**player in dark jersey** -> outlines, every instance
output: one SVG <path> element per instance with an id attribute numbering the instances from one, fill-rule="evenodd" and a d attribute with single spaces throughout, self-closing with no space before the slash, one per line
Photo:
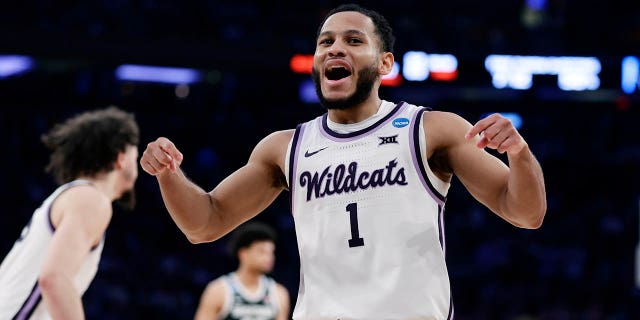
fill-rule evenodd
<path id="1" fill-rule="evenodd" d="M 280 284 L 266 275 L 272 270 L 275 258 L 274 254 L 276 234 L 274 230 L 265 224 L 257 222 L 249 222 L 242 226 L 234 233 L 230 243 L 231 251 L 238 262 L 238 267 L 235 271 L 220 277 L 209 283 L 202 295 L 195 317 L 196 320 L 216 319 L 237 320 L 249 319 L 254 320 L 280 320 L 289 318 L 290 303 L 288 291 Z"/>

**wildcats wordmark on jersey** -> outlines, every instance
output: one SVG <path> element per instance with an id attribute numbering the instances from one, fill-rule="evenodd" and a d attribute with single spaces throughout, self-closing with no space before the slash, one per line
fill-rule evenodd
<path id="1" fill-rule="evenodd" d="M 293 319 L 447 319 L 453 317 L 453 311 L 448 274 L 445 261 L 444 210 L 449 183 L 441 180 L 430 170 L 426 156 L 426 137 L 422 118 L 426 109 L 401 102 L 397 104 L 383 101 L 377 114 L 358 124 L 340 124 L 331 122 L 327 114 L 298 126 L 290 143 L 286 160 L 287 178 L 291 193 L 291 207 L 295 223 L 301 265 L 299 293 L 293 315 Z"/>
<path id="2" fill-rule="evenodd" d="M 363 190 L 369 188 L 381 187 L 387 185 L 407 185 L 404 168 L 395 169 L 399 163 L 395 159 L 388 162 L 387 166 L 371 171 L 358 171 L 358 162 L 352 162 L 347 165 L 343 164 L 338 164 L 332 172 L 332 166 L 327 166 L 321 173 L 317 172 L 312 173 L 308 171 L 302 172 L 300 176 L 300 187 L 306 187 L 307 201 L 310 201 L 312 196 L 318 198 L 346 192 L 354 192 L 359 189 Z"/>

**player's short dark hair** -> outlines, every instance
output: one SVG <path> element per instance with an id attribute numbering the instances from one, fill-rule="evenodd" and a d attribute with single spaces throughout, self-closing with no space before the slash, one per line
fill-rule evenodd
<path id="1" fill-rule="evenodd" d="M 275 243 L 277 238 L 275 230 L 267 224 L 256 221 L 248 222 L 240 226 L 233 232 L 229 241 L 229 246 L 232 256 L 236 258 L 240 249 L 250 247 L 254 242 L 265 241 L 269 241 Z"/>
<path id="2" fill-rule="evenodd" d="M 74 180 L 81 176 L 87 176 L 92 177 L 98 174 L 112 170 L 120 152 L 125 152 L 128 146 L 138 146 L 139 140 L 139 128 L 132 113 L 126 112 L 114 106 L 106 108 L 83 112 L 55 125 L 50 131 L 41 136 L 41 140 L 48 149 L 52 150 L 49 163 L 44 171 L 52 174 L 57 182 L 61 184 Z"/>
<path id="3" fill-rule="evenodd" d="M 356 4 L 344 4 L 330 10 L 324 18 L 317 31 L 316 38 L 319 36 L 322 28 L 327 19 L 335 13 L 352 11 L 357 12 L 369 17 L 372 21 L 375 27 L 375 31 L 379 38 L 381 46 L 380 45 L 381 52 L 393 52 L 395 40 L 392 28 L 388 21 L 384 16 L 377 12 L 360 6 Z"/>

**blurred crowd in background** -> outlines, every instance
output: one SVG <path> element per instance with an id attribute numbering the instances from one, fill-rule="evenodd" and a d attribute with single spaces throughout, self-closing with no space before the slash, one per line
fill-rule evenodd
<path id="1" fill-rule="evenodd" d="M 640 83 L 631 93 L 621 90 L 621 61 L 628 56 L 640 57 L 640 1 L 550 0 L 486 1 L 459 0 L 414 2 L 401 0 L 360 3 L 384 14 L 391 23 L 397 36 L 396 59 L 401 62 L 402 53 L 415 50 L 456 55 L 458 63 L 457 78 L 450 82 L 422 81 L 381 88 L 381 97 L 387 100 L 409 102 L 459 114 L 473 123 L 489 112 L 515 113 L 522 122 L 520 130 L 541 163 L 546 178 L 548 209 L 544 224 L 540 230 L 517 230 L 474 200 L 455 178 L 447 201 L 445 219 L 447 258 L 457 319 L 640 319 L 640 292 L 636 279 L 636 248 L 640 240 Z M 0 55 L 23 55 L 33 59 L 29 71 L 0 78 L 0 134 L 5 148 L 0 163 L 4 176 L 0 185 L 4 208 L 0 217 L 0 256 L 4 257 L 42 199 L 56 188 L 52 178 L 43 171 L 49 157 L 39 138 L 51 125 L 81 111 L 113 104 L 135 113 L 141 129 L 141 148 L 161 135 L 172 139 L 185 156 L 182 168 L 189 177 L 208 191 L 245 162 L 256 143 L 272 131 L 292 128 L 325 112 L 317 102 L 302 100 L 300 90 L 309 75 L 292 72 L 289 61 L 295 54 L 314 54 L 316 29 L 327 11 L 340 2 L 272 3 L 265 1 L 185 1 L 169 0 L 35 1 L 5 3 L 0 11 Z M 190 244 L 171 220 L 163 204 L 155 179 L 141 171 L 136 187 L 137 207 L 132 213 L 116 208 L 97 277 L 84 297 L 88 319 L 192 319 L 200 295 L 209 281 L 235 268 L 227 250 L 227 236 L 210 244 Z M 602 64 L 600 88 L 582 92 L 559 91 L 552 76 L 537 76 L 528 90 L 496 89 L 483 63 L 488 54 L 597 57 Z M 299 265 L 294 226 L 286 192 L 255 219 L 267 222 L 279 232 L 273 277 L 288 288 L 294 304 L 298 288 Z M 140 82 L 119 79 L 114 72 L 123 63 L 192 68 L 202 73 L 202 80 L 187 84 Z"/>

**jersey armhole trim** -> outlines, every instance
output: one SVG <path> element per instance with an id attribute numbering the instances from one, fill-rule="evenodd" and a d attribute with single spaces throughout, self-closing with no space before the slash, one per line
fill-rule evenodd
<path id="1" fill-rule="evenodd" d="M 288 161 L 288 170 L 287 181 L 289 185 L 290 197 L 289 201 L 290 203 L 290 209 L 293 214 L 294 210 L 294 202 L 295 182 L 297 163 L 298 154 L 299 152 L 300 138 L 303 134 L 305 129 L 305 124 L 299 124 L 296 128 L 291 143 L 289 150 Z"/>
<path id="2" fill-rule="evenodd" d="M 56 201 L 61 194 L 77 186 L 84 185 L 94 186 L 90 181 L 86 180 L 74 180 L 63 185 L 64 189 L 59 190 L 56 195 L 54 199 L 52 199 L 49 206 L 46 214 L 51 233 L 53 234 L 55 232 L 56 228 L 53 223 L 51 216 L 51 210 L 55 201 Z M 91 247 L 90 251 L 96 250 L 104 241 L 106 234 L 103 234 L 100 241 L 96 244 Z"/>
<path id="3" fill-rule="evenodd" d="M 446 197 L 443 195 L 435 188 L 430 180 L 423 162 L 423 156 L 420 147 L 420 128 L 423 124 L 420 120 L 423 113 L 429 109 L 421 108 L 413 116 L 412 122 L 413 127 L 410 133 L 410 144 L 412 159 L 414 163 L 414 166 L 418 172 L 420 180 L 426 190 L 439 205 L 443 205 L 446 201 Z"/>
<path id="4" fill-rule="evenodd" d="M 40 303 L 42 299 L 38 281 L 37 280 L 30 293 L 25 301 L 19 309 L 15 316 L 11 320 L 22 320 L 29 319 L 33 313 Z"/>

